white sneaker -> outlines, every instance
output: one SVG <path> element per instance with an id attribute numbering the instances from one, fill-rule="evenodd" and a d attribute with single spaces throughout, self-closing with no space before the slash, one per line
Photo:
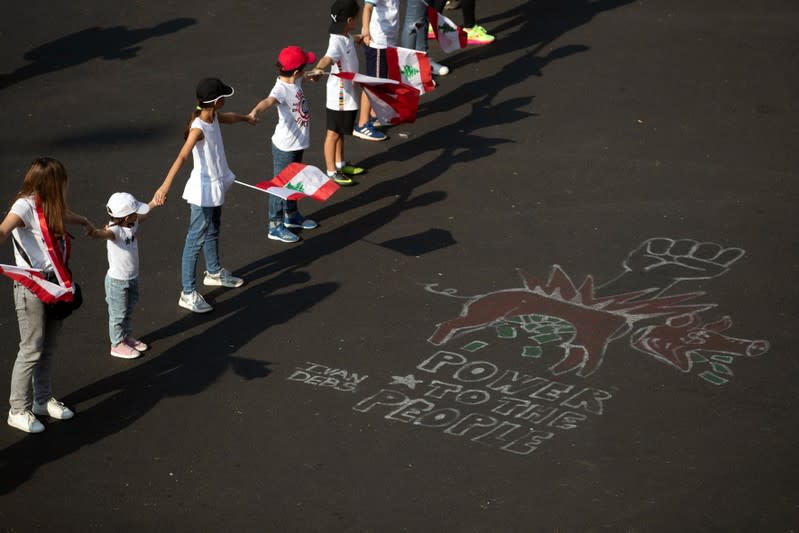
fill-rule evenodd
<path id="1" fill-rule="evenodd" d="M 226 269 L 222 268 L 217 274 L 210 274 L 206 270 L 204 280 L 204 285 L 209 286 L 220 286 L 232 288 L 240 287 L 244 284 L 244 280 L 233 275 Z"/>
<path id="2" fill-rule="evenodd" d="M 181 292 L 181 295 L 178 302 L 179 306 L 196 313 L 206 313 L 212 311 L 213 309 L 204 299 L 200 294 L 194 291 L 190 294 L 185 294 Z"/>
<path id="3" fill-rule="evenodd" d="M 74 416 L 74 412 L 67 407 L 61 402 L 52 397 L 46 404 L 38 404 L 34 402 L 32 411 L 34 415 L 45 416 L 43 415 L 48 415 L 52 418 L 62 420 L 70 419 Z"/>
<path id="4" fill-rule="evenodd" d="M 16 428 L 28 433 L 39 433 L 45 430 L 44 425 L 34 416 L 32 412 L 28 410 L 24 410 L 17 413 L 12 413 L 10 410 L 7 422 L 9 426 Z"/>

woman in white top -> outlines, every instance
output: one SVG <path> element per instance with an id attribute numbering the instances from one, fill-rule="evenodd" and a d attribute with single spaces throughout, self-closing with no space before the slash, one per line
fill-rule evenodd
<path id="1" fill-rule="evenodd" d="M 62 162 L 49 158 L 35 159 L 26 174 L 22 187 L 5 219 L 0 224 L 0 243 L 5 242 L 11 235 L 14 240 L 16 266 L 20 267 L 16 275 L 6 274 L 15 279 L 14 296 L 20 335 L 19 349 L 12 372 L 8 425 L 29 433 L 38 433 L 45 429 L 35 415 L 47 415 L 56 419 L 69 419 L 75 414 L 62 403 L 52 397 L 50 370 L 56 339 L 61 328 L 62 321 L 48 316 L 45 301 L 49 303 L 63 299 L 62 289 L 71 294 L 72 282 L 67 266 L 69 251 L 69 237 L 65 224 L 81 224 L 90 232 L 95 229 L 87 219 L 70 211 L 66 206 L 67 174 Z M 44 278 L 52 280 L 47 289 L 38 284 Z"/>
<path id="2" fill-rule="evenodd" d="M 191 153 L 193 160 L 193 168 L 182 197 L 190 204 L 191 212 L 188 231 L 182 257 L 182 290 L 178 305 L 198 314 L 208 312 L 213 309 L 196 290 L 196 268 L 201 248 L 207 265 L 203 284 L 211 286 L 240 287 L 245 282 L 220 266 L 218 252 L 218 241 L 221 218 L 221 207 L 224 202 L 225 193 L 235 178 L 227 163 L 219 125 L 245 121 L 251 124 L 256 122 L 246 115 L 217 112 L 224 104 L 225 98 L 233 94 L 233 89 L 216 78 L 205 78 L 199 82 L 196 91 L 197 103 L 185 133 L 185 142 L 164 181 L 155 194 L 156 205 L 163 205 L 175 177 Z"/>

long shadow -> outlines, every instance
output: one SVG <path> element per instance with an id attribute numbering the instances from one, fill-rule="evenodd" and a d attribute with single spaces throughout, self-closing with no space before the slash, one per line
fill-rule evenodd
<path id="1" fill-rule="evenodd" d="M 0 494 L 7 494 L 29 479 L 40 466 L 56 460 L 123 430 L 157 406 L 164 399 L 198 394 L 207 388 L 229 369 L 246 380 L 267 377 L 271 372 L 271 361 L 236 357 L 236 349 L 271 327 L 286 322 L 336 291 L 338 284 L 328 283 L 305 286 L 284 294 L 263 296 L 263 292 L 271 292 L 290 283 L 306 283 L 309 276 L 296 273 L 290 276 L 283 276 L 251 288 L 217 309 L 216 320 L 200 333 L 191 336 L 161 354 L 125 371 L 113 375 L 80 389 L 65 398 L 66 403 L 76 405 L 102 397 L 96 405 L 82 410 L 72 421 L 49 424 L 44 434 L 28 436 L 0 452 Z M 264 308 L 271 309 L 270 313 L 262 313 Z"/>
<path id="2" fill-rule="evenodd" d="M 24 57 L 29 63 L 10 73 L 0 75 L 0 89 L 40 75 L 78 65 L 96 58 L 109 60 L 118 59 L 123 60 L 135 57 L 141 47 L 136 45 L 150 38 L 176 32 L 198 22 L 194 18 L 176 18 L 148 28 L 130 29 L 124 26 L 115 26 L 106 28 L 94 27 L 83 30 L 44 44 L 26 52 Z"/>
<path id="3" fill-rule="evenodd" d="M 45 434 L 25 438 L 0 453 L 0 464 L 4 471 L 0 484 L 0 493 L 6 493 L 25 482 L 40 465 L 57 459 L 125 428 L 151 410 L 164 398 L 194 394 L 205 390 L 223 373 L 230 369 L 248 379 L 268 376 L 269 361 L 243 359 L 235 357 L 236 349 L 272 326 L 289 320 L 335 292 L 337 285 L 333 283 L 313 285 L 275 296 L 274 291 L 290 285 L 309 281 L 302 267 L 360 241 L 407 211 L 446 200 L 446 194 L 440 191 L 414 195 L 416 189 L 432 182 L 454 165 L 494 155 L 498 146 L 512 141 L 507 139 L 483 137 L 475 134 L 477 130 L 494 125 L 508 125 L 532 116 L 522 109 L 533 101 L 533 96 L 495 102 L 500 91 L 511 83 L 520 83 L 552 61 L 584 49 L 568 47 L 543 57 L 526 54 L 502 69 L 510 80 L 497 76 L 472 82 L 458 89 L 453 101 L 450 92 L 442 106 L 471 105 L 471 112 L 459 120 L 395 146 L 362 162 L 372 168 L 391 160 L 405 160 L 434 149 L 441 152 L 423 167 L 392 179 L 377 183 L 362 192 L 317 211 L 313 217 L 323 220 L 379 200 L 390 199 L 387 204 L 328 232 L 315 235 L 303 244 L 235 269 L 249 281 L 245 289 L 215 305 L 215 312 L 207 318 L 189 315 L 144 336 L 149 341 L 173 336 L 206 323 L 212 324 L 202 332 L 191 336 L 157 357 L 83 388 L 65 398 L 68 403 L 76 404 L 103 397 L 96 405 L 85 410 L 74 421 L 51 425 Z M 551 25 L 545 40 L 551 42 L 559 35 L 589 20 L 604 6 L 607 10 L 629 1 L 576 1 L 564 3 L 584 12 L 561 17 Z M 519 31 L 505 38 L 507 51 L 520 49 L 529 37 Z M 509 12 L 518 17 L 531 15 L 530 3 Z M 280 316 L 262 311 L 266 308 L 283 312 Z M 218 290 L 207 295 L 212 302 Z M 457 141 L 441 143 L 442 139 Z"/>
<path id="4" fill-rule="evenodd" d="M 370 157 L 359 163 L 374 170 L 381 164 L 392 161 L 406 161 L 432 149 L 442 151 L 439 155 L 419 169 L 391 180 L 379 182 L 362 192 L 346 199 L 326 206 L 314 213 L 314 218 L 323 221 L 367 204 L 390 198 L 390 203 L 326 233 L 315 235 L 307 243 L 255 261 L 235 270 L 250 282 L 276 274 L 275 282 L 324 256 L 334 253 L 363 240 L 370 234 L 389 223 L 405 211 L 443 201 L 447 195 L 442 192 L 431 192 L 414 197 L 415 189 L 431 182 L 455 165 L 495 155 L 498 145 L 513 142 L 507 139 L 482 137 L 473 132 L 494 125 L 508 126 L 533 115 L 521 109 L 532 103 L 533 97 L 516 98 L 491 104 L 498 93 L 513 83 L 520 83 L 532 75 L 540 76 L 543 68 L 551 62 L 588 48 L 569 45 L 538 58 L 537 51 L 564 33 L 591 20 L 600 10 L 616 8 L 633 0 L 610 0 L 595 2 L 588 0 L 573 0 L 557 10 L 559 14 L 548 26 L 540 46 L 503 67 L 503 73 L 509 73 L 508 78 L 493 76 L 470 82 L 431 103 L 447 109 L 470 104 L 473 111 L 460 120 L 398 144 L 393 144 L 387 151 Z M 494 49 L 497 53 L 518 52 L 521 41 L 530 39 L 534 5 L 528 2 L 497 17 L 511 19 L 506 25 L 520 27 L 517 31 L 503 38 L 504 43 Z M 197 323 L 197 316 L 187 316 L 149 334 L 148 340 L 156 340 L 178 334 Z M 212 291 L 207 297 L 212 302 L 217 291 Z M 457 141 L 442 143 L 442 139 Z"/>

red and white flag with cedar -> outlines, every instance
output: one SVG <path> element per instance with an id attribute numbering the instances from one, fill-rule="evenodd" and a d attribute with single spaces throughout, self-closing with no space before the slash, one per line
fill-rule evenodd
<path id="1" fill-rule="evenodd" d="M 429 22 L 432 27 L 441 48 L 444 52 L 448 53 L 467 47 L 468 41 L 467 34 L 462 28 L 446 17 L 428 5 L 427 10 Z"/>
<path id="2" fill-rule="evenodd" d="M 418 111 L 420 91 L 414 87 L 392 79 L 372 77 L 350 72 L 341 72 L 334 74 L 340 78 L 350 80 L 359 85 L 366 94 L 378 119 L 385 124 L 397 124 L 414 122 Z"/>
<path id="3" fill-rule="evenodd" d="M 258 183 L 254 187 L 287 200 L 298 200 L 305 197 L 309 197 L 319 201 L 325 201 L 340 187 L 328 177 L 326 173 L 316 167 L 295 162 L 290 164 L 272 179 Z M 237 181 L 241 185 L 252 187 L 251 185 Z"/>
<path id="4" fill-rule="evenodd" d="M 73 289 L 49 281 L 44 278 L 41 270 L 10 265 L 0 264 L 0 274 L 4 275 L 26 287 L 41 301 L 48 304 L 64 301 L 72 301 L 73 295 Z"/>
<path id="5" fill-rule="evenodd" d="M 430 62 L 425 52 L 399 47 L 389 47 L 385 49 L 389 78 L 407 84 L 419 90 L 421 94 L 435 90 L 435 83 L 433 82 Z"/>

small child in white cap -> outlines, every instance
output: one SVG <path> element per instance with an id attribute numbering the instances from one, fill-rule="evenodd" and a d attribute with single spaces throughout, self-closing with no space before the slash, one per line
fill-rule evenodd
<path id="1" fill-rule="evenodd" d="M 107 254 L 109 266 L 105 280 L 105 290 L 109 316 L 109 335 L 111 343 L 110 355 L 126 359 L 138 358 L 148 348 L 147 344 L 133 337 L 131 325 L 133 310 L 139 299 L 138 280 L 139 257 L 137 235 L 139 222 L 144 220 L 152 207 L 156 205 L 154 200 L 148 204 L 137 201 L 130 193 L 118 192 L 111 195 L 106 206 L 107 213 L 112 218 L 104 228 L 91 230 L 89 234 L 92 238 L 107 239 Z"/>

